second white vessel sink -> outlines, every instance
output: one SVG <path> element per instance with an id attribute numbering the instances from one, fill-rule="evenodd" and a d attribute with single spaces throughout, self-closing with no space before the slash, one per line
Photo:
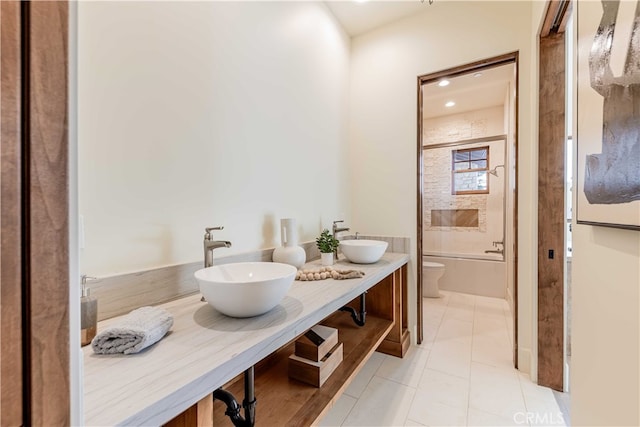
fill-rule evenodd
<path id="1" fill-rule="evenodd" d="M 200 290 L 207 302 L 217 310 L 228 316 L 241 318 L 258 316 L 271 310 L 284 298 L 295 278 L 297 269 L 291 265 L 268 262 L 244 262 L 220 265 L 206 268 L 196 271 L 195 276 L 199 284 Z"/>
<path id="2" fill-rule="evenodd" d="M 384 241 L 372 240 L 344 240 L 340 242 L 340 248 L 347 259 L 353 263 L 366 264 L 376 263 L 382 256 L 386 250 L 388 243 Z"/>

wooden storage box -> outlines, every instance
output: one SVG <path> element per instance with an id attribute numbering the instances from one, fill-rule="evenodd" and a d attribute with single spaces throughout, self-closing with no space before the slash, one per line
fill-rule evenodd
<path id="1" fill-rule="evenodd" d="M 316 387 L 321 387 L 343 360 L 343 344 L 339 343 L 333 347 L 321 361 L 314 361 L 303 358 L 293 354 L 289 357 L 289 363 L 288 370 L 290 378 L 312 385 Z"/>
<path id="2" fill-rule="evenodd" d="M 316 344 L 308 337 L 304 335 L 295 342 L 295 355 L 301 358 L 317 362 L 321 361 L 338 343 L 338 331 L 337 329 L 321 325 L 316 325 L 309 330 L 324 340 L 321 344 Z"/>

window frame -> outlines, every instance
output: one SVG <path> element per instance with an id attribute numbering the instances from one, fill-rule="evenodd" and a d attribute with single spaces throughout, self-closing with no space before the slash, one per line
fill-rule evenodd
<path id="1" fill-rule="evenodd" d="M 467 195 L 488 194 L 490 193 L 489 182 L 490 149 L 489 144 L 485 146 L 481 146 L 462 149 L 455 149 L 451 150 L 451 195 Z M 471 172 L 486 172 L 487 176 L 487 186 L 486 190 L 456 190 L 455 179 L 457 173 L 468 173 Z M 485 168 L 473 168 L 456 170 L 455 165 L 458 163 L 464 163 L 461 161 L 456 162 L 455 157 L 457 153 L 479 151 L 481 150 L 486 150 L 486 159 L 473 159 L 476 160 L 486 160 L 486 164 Z M 467 162 L 472 163 L 471 155 L 469 155 L 469 159 Z"/>

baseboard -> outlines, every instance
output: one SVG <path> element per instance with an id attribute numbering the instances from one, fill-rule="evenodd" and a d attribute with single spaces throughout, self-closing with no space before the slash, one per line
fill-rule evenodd
<path id="1" fill-rule="evenodd" d="M 532 359 L 532 353 L 530 349 L 520 347 L 518 350 L 518 370 L 529 375 L 535 383 L 536 376 L 533 375 L 531 363 Z"/>

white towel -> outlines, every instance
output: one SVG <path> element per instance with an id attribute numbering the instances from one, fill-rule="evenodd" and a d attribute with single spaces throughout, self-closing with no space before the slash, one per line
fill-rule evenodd
<path id="1" fill-rule="evenodd" d="M 147 306 L 136 309 L 132 311 L 118 322 L 99 333 L 92 341 L 92 347 L 94 352 L 98 354 L 114 354 L 119 353 L 130 354 L 137 353 L 147 347 L 152 345 L 164 337 L 173 324 L 173 316 L 167 311 L 160 308 Z"/>

